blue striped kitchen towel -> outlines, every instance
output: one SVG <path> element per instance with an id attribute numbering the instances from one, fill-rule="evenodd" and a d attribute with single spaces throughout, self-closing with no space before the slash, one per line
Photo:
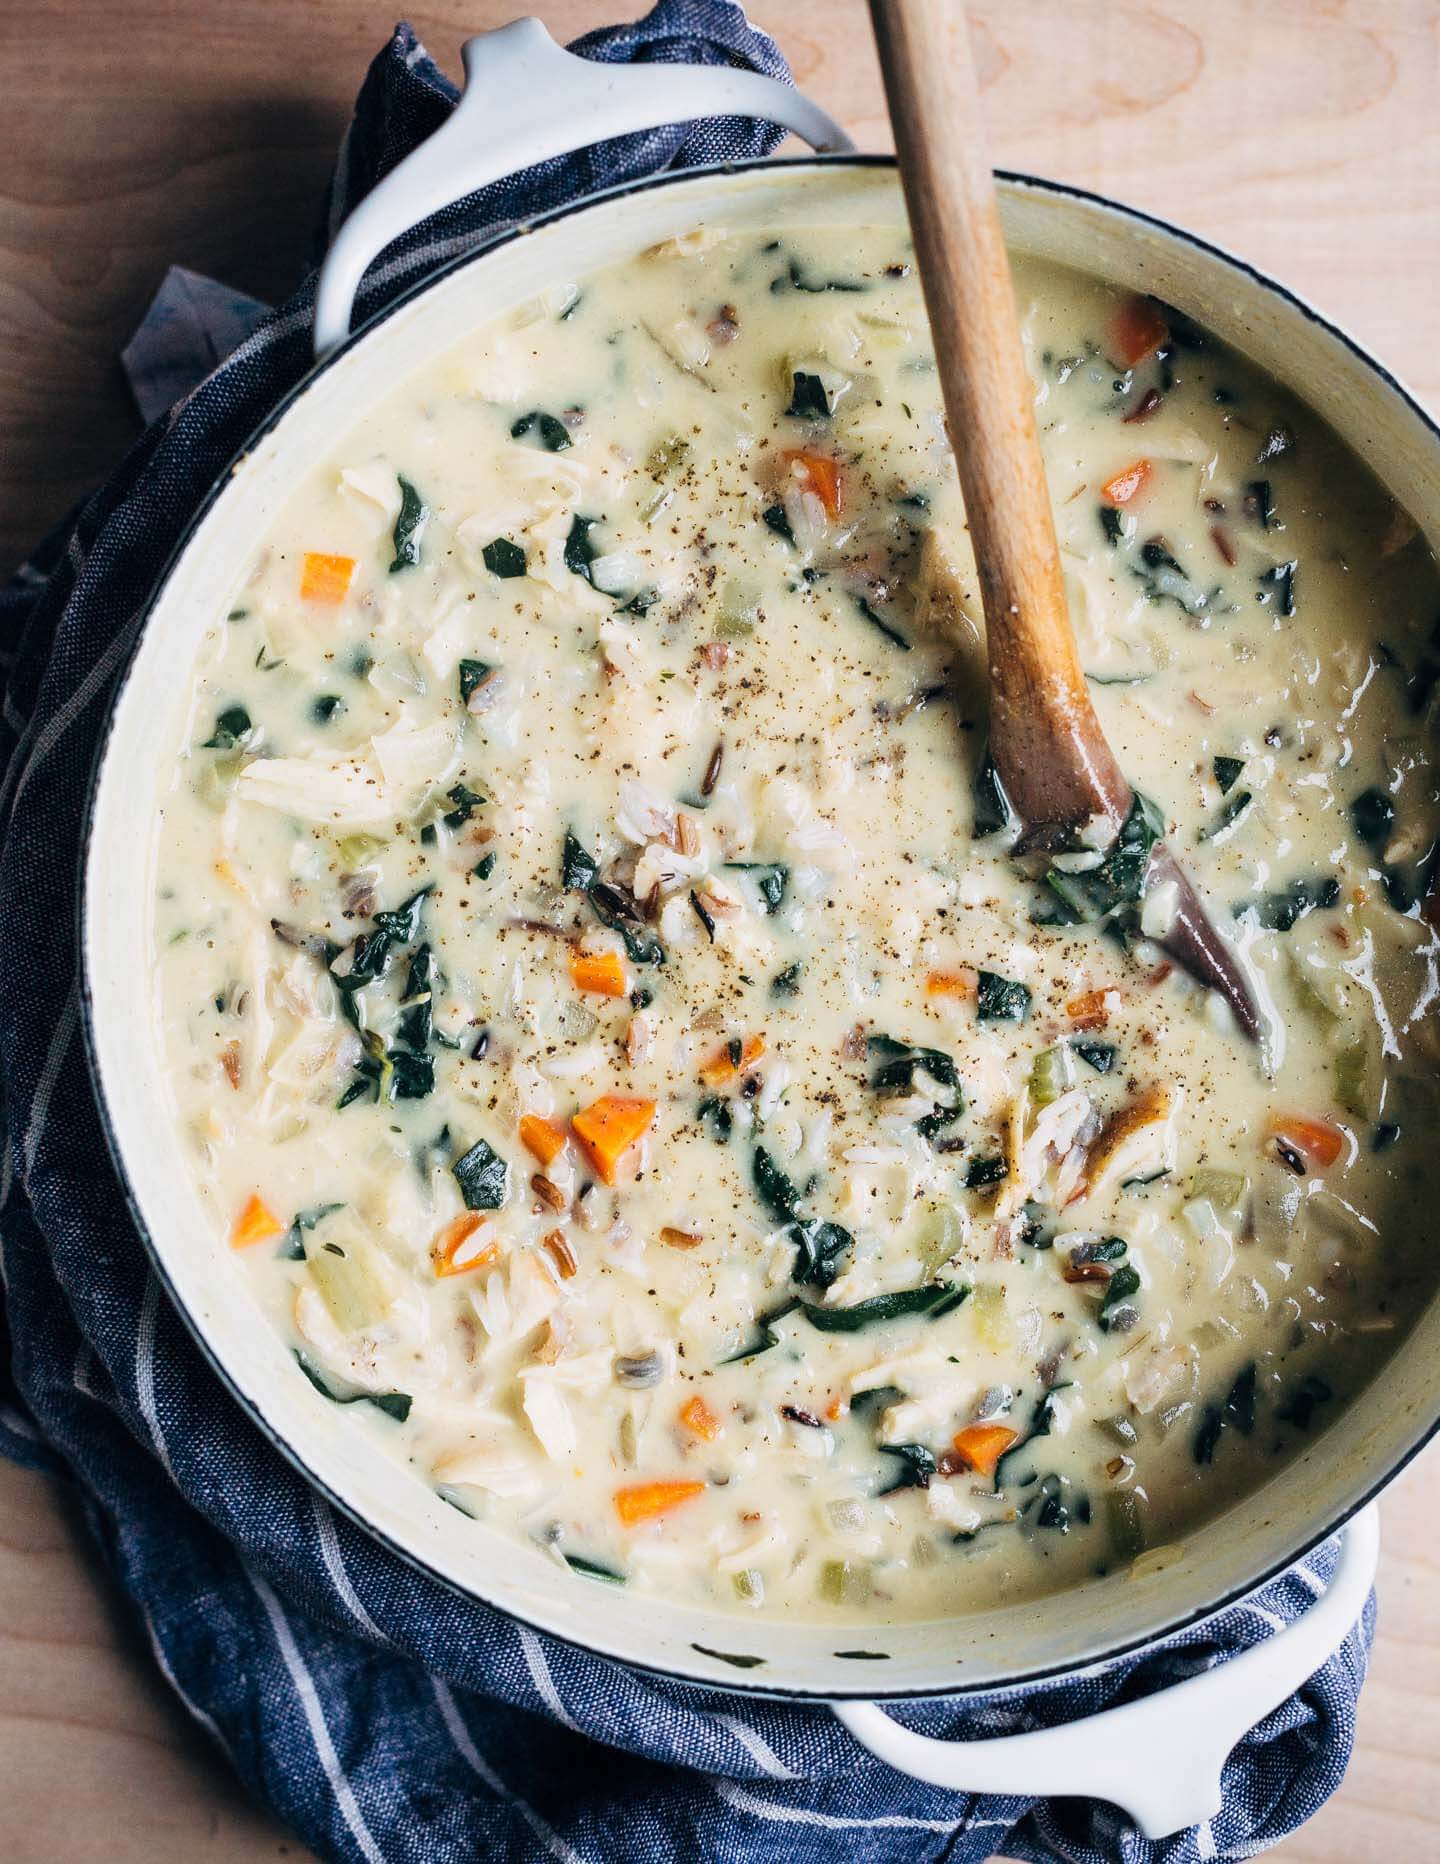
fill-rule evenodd
<path id="1" fill-rule="evenodd" d="M 233 1404 L 160 1290 L 108 1159 L 77 1021 L 76 843 L 98 732 L 157 578 L 197 502 L 271 406 L 310 366 L 311 280 L 149 428 L 106 486 L 80 507 L 0 595 L 0 903 L 7 959 L 0 969 L 0 1100 L 5 1124 L 0 1219 L 13 1392 L 0 1414 L 0 1449 L 68 1479 L 168 1681 L 246 1781 L 321 1856 L 341 1860 L 561 1859 L 573 1864 L 674 1857 L 846 1864 L 929 1859 L 1190 1860 L 1253 1856 L 1308 1817 L 1339 1784 L 1351 1747 L 1374 1610 L 1320 1673 L 1240 1745 L 1226 1769 L 1226 1810 L 1204 1828 L 1151 1845 L 1106 1804 L 963 1796 L 917 1784 L 867 1757 L 824 1709 L 670 1684 L 547 1638 L 422 1576 L 330 1510 Z M 631 176 L 769 151 L 780 137 L 770 125 L 693 124 L 622 139 L 515 177 L 435 217 L 397 248 L 359 307 L 367 313 L 484 230 Z M 1027 1693 L 912 1706 L 906 1720 L 949 1737 L 1039 1727 L 1163 1685 L 1251 1644 L 1306 1607 L 1335 1559 L 1332 1545 L 1251 1601 L 1157 1652 L 1084 1679 Z M 324 215 L 325 232 L 453 108 L 456 93 L 403 25 L 374 62 L 360 94 Z M 786 77 L 780 52 L 727 0 L 664 0 L 639 23 L 588 34 L 575 49 L 596 60 L 727 62 Z M 153 392 L 179 392 L 186 353 L 207 369 L 256 312 L 226 296 L 227 340 L 204 315 L 209 296 L 194 280 L 172 285 L 168 337 L 153 325 L 133 362 Z"/>

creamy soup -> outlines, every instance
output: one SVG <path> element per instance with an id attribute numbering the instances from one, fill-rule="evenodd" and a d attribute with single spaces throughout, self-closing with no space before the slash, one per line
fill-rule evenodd
<path id="1" fill-rule="evenodd" d="M 205 637 L 155 841 L 154 984 L 184 1150 L 238 1282 L 345 1425 L 468 1515 L 577 1573 L 741 1611 L 854 1620 L 967 1612 L 1123 1567 L 1193 1535 L 1326 1426 L 1379 1364 L 1434 1285 L 1436 980 L 1435 563 L 1412 525 L 1312 414 L 1171 308 L 1025 261 L 1016 282 L 1077 634 L 1103 725 L 1141 799 L 1118 839 L 1091 824 L 1057 855 L 1025 858 L 986 752 L 981 610 L 911 252 L 892 229 L 729 236 L 708 228 L 537 300 L 414 370 L 299 486 Z M 1271 1029 L 1262 1049 L 1159 950 L 1174 904 L 1144 878 L 1157 832 L 1181 855 L 1253 973 Z"/>

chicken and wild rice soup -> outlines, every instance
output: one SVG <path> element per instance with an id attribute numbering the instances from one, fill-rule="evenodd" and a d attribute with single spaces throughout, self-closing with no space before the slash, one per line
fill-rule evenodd
<path id="1" fill-rule="evenodd" d="M 1138 802 L 1119 835 L 1083 824 L 1066 850 L 1025 856 L 986 749 L 981 607 L 911 252 L 901 233 L 877 228 L 734 236 L 707 228 L 541 298 L 426 362 L 341 438 L 290 501 L 206 635 L 155 840 L 154 981 L 179 1128 L 214 1234 L 303 1377 L 373 1446 L 465 1513 L 580 1575 L 746 1612 L 855 1620 L 949 1615 L 1164 1558 L 1323 1430 L 1389 1352 L 1435 1282 L 1423 1212 L 1435 1207 L 1437 574 L 1425 541 L 1316 417 L 1171 307 L 1023 260 L 1016 281 L 1082 664 Z M 1185 860 L 1256 977 L 1270 1031 L 1262 1049 L 1158 950 L 1175 905 L 1145 874 L 1159 833 Z"/>

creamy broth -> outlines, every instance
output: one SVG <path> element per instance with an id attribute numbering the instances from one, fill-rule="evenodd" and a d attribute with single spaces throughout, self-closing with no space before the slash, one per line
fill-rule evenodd
<path id="1" fill-rule="evenodd" d="M 475 1518 L 577 1571 L 740 1611 L 849 1619 L 943 1615 L 1072 1584 L 1193 1535 L 1317 1433 L 1373 1373 L 1435 1283 L 1423 1213 L 1434 1201 L 1436 573 L 1424 540 L 1313 414 L 1169 309 L 1024 260 L 1016 282 L 1081 656 L 1121 766 L 1145 798 L 1117 843 L 1086 833 L 1049 863 L 1021 859 L 986 757 L 980 604 L 910 250 L 892 230 L 733 237 L 709 229 L 549 295 L 414 370 L 305 480 L 206 635 L 156 839 L 155 990 L 180 1130 L 197 1186 L 258 1310 L 353 1429 Z M 1265 1056 L 1157 948 L 1171 903 L 1143 885 L 1147 845 L 1161 825 L 1257 975 L 1273 1027 Z"/>

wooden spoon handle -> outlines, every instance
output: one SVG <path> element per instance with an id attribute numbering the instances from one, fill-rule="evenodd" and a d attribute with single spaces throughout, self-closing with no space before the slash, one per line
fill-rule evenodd
<path id="1" fill-rule="evenodd" d="M 1034 419 L 1034 388 L 1025 366 L 1008 260 L 998 217 L 963 6 L 956 0 L 871 0 L 871 10 L 947 413 L 979 575 L 988 635 L 992 697 L 991 743 L 1003 782 L 1033 836 L 1096 812 L 1122 819 L 1130 792 L 1103 739 L 1076 654 L 1049 497 Z"/>

